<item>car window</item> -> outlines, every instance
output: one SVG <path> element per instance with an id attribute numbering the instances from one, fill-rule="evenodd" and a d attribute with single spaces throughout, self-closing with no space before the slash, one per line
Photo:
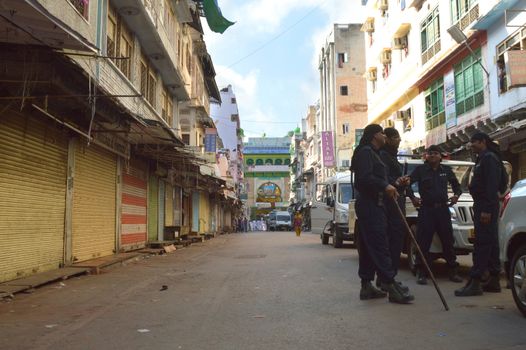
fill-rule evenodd
<path id="1" fill-rule="evenodd" d="M 350 183 L 340 183 L 339 186 L 339 190 L 338 201 L 339 203 L 348 204 L 352 197 L 352 187 Z"/>
<path id="2" fill-rule="evenodd" d="M 290 220 L 290 216 L 286 215 L 278 215 L 277 217 L 277 221 L 288 221 Z"/>

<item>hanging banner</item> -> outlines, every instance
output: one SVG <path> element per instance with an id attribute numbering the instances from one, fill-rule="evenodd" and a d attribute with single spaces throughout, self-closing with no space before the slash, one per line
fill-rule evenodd
<path id="1" fill-rule="evenodd" d="M 334 167 L 335 165 L 334 149 L 332 131 L 323 131 L 321 132 L 322 140 L 322 147 L 323 163 L 324 167 Z"/>
<path id="2" fill-rule="evenodd" d="M 457 122 L 456 113 L 456 103 L 455 90 L 454 71 L 451 71 L 444 76 L 444 85 L 445 97 L 444 95 L 445 103 L 445 108 L 446 128 L 450 128 L 456 126 Z"/>

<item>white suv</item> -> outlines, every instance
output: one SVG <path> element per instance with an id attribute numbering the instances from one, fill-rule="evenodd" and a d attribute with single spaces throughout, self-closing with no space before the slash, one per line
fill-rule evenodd
<path id="1" fill-rule="evenodd" d="M 513 297 L 517 306 L 524 316 L 526 316 L 526 216 L 526 178 L 517 182 L 509 193 L 505 197 L 502 205 L 499 224 L 500 257 L 504 267 L 512 292 Z"/>

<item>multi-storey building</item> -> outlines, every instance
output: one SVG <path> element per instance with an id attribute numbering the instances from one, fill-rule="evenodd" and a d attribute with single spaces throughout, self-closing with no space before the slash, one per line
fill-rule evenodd
<path id="1" fill-rule="evenodd" d="M 225 209 L 232 203 L 223 194 L 224 181 L 213 170 L 215 155 L 202 147 L 205 127 L 214 128 L 209 113 L 209 97 L 220 98 L 214 78 L 213 66 L 203 41 L 199 4 L 193 1 L 147 0 L 139 1 L 117 0 L 102 1 L 58 0 L 11 1 L 2 1 L 0 27 L 0 82 L 0 194 L 3 199 L 0 203 L 0 258 L 4 263 L 0 268 L 0 281 L 7 280 L 120 252 L 144 247 L 147 243 L 189 233 L 213 233 L 230 224 L 224 222 Z"/>
<path id="2" fill-rule="evenodd" d="M 250 138 L 244 145 L 244 164 L 245 168 L 244 175 L 247 194 L 247 200 L 246 204 L 250 211 L 249 215 L 252 219 L 263 216 L 274 209 L 278 209 L 287 210 L 289 205 L 290 191 L 290 175 L 289 171 L 290 159 L 290 146 L 291 142 L 289 137 L 277 138 L 264 137 L 262 138 Z"/>
<path id="3" fill-rule="evenodd" d="M 478 130 L 506 137 L 506 132 L 497 131 L 506 120 L 522 119 L 521 105 L 516 101 L 524 97 L 524 90 L 516 88 L 508 94 L 503 84 L 504 52 L 514 47 L 507 47 L 507 39 L 512 39 L 514 29 L 519 33 L 524 25 L 523 10 L 516 12 L 515 17 L 521 28 L 512 29 L 504 22 L 506 8 L 524 8 L 524 3 L 519 1 L 449 1 L 427 0 L 400 1 L 381 0 L 367 2 L 367 18 L 362 28 L 366 39 L 369 116 L 369 122 L 381 123 L 385 126 L 395 126 L 402 134 L 402 148 L 409 152 L 421 152 L 424 147 L 434 144 L 460 158 L 470 158 L 465 146 L 471 135 Z M 511 129 L 515 132 L 520 124 L 512 124 Z M 508 112 L 510 108 L 517 113 Z"/>
<path id="4" fill-rule="evenodd" d="M 365 43 L 363 35 L 360 31 L 361 24 L 335 24 L 333 29 L 320 53 L 319 65 L 321 89 L 320 102 L 320 112 L 317 124 L 320 133 L 329 131 L 334 148 L 331 155 L 331 150 L 327 150 L 327 136 L 321 137 L 323 153 L 322 175 L 324 179 L 335 172 L 339 168 L 348 168 L 356 138 L 356 130 L 363 129 L 367 121 L 367 102 L 365 72 Z"/>

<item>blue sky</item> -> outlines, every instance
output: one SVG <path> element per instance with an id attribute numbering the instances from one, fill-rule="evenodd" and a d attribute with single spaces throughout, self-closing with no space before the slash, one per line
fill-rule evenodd
<path id="1" fill-rule="evenodd" d="M 317 68 L 318 57 L 324 42 L 331 31 L 332 23 L 359 23 L 363 12 L 360 0 L 217 0 L 226 19 L 237 22 L 222 35 L 211 32 L 205 23 L 205 41 L 213 60 L 217 75 L 216 80 L 220 89 L 231 83 L 236 94 L 239 110 L 241 125 L 247 137 L 259 137 L 265 133 L 267 137 L 285 136 L 288 131 L 300 126 L 301 119 L 305 117 L 309 106 L 319 99 L 319 74 Z"/>

